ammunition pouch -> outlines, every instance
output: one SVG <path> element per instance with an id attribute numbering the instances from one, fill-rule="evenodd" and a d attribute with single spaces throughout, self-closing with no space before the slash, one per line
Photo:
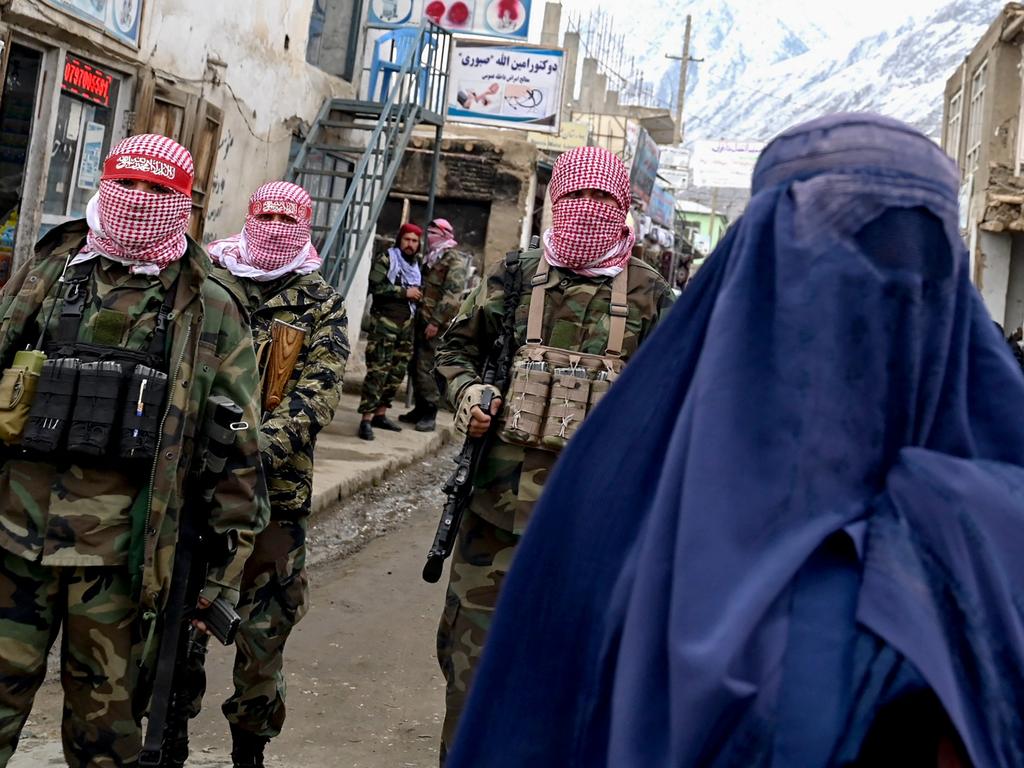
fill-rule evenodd
<path id="1" fill-rule="evenodd" d="M 617 275 L 612 284 L 611 315 L 608 344 L 604 355 L 588 354 L 542 345 L 541 333 L 548 271 L 544 262 L 534 278 L 528 318 L 527 343 L 518 350 L 513 359 L 511 380 L 499 421 L 498 438 L 507 443 L 558 452 L 562 449 L 620 374 L 624 365 L 621 354 L 628 308 L 626 301 L 626 270 Z"/>
<path id="2" fill-rule="evenodd" d="M 0 376 L 0 438 L 9 445 L 19 444 L 21 449 L 53 461 L 68 459 L 79 461 L 113 458 L 152 460 L 155 456 L 159 423 L 167 396 L 167 375 L 157 369 L 166 367 L 169 317 L 175 292 L 173 287 L 167 292 L 156 319 L 156 327 L 145 352 L 77 341 L 88 291 L 87 284 L 93 265 L 90 261 L 77 265 L 63 300 L 56 338 L 45 345 L 46 352 L 17 352 L 13 365 Z"/>
<path id="3" fill-rule="evenodd" d="M 15 445 L 19 443 L 29 418 L 29 413 L 36 394 L 39 378 L 46 358 L 42 352 L 31 350 L 24 350 L 16 353 L 12 365 L 0 374 L 0 441 L 8 445 Z"/>

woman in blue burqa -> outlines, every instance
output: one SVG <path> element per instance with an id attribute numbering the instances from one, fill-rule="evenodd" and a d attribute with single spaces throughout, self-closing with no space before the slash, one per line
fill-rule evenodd
<path id="1" fill-rule="evenodd" d="M 791 129 L 767 146 L 754 171 L 751 203 L 658 329 L 561 457 L 511 569 L 448 768 L 582 768 L 896 766 L 1024 766 L 1024 378 L 970 281 L 968 256 L 958 231 L 959 173 L 934 143 L 900 122 L 869 115 L 834 115 Z"/>

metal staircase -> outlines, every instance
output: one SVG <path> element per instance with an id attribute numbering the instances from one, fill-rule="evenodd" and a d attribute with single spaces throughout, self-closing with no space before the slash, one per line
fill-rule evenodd
<path id="1" fill-rule="evenodd" d="M 288 180 L 303 186 L 314 199 L 313 241 L 324 260 L 322 275 L 346 295 L 360 260 L 372 240 L 380 214 L 402 162 L 414 129 L 421 124 L 435 129 L 434 151 L 428 202 L 428 218 L 432 214 L 442 133 L 446 108 L 451 44 L 451 33 L 426 20 L 418 29 L 406 30 L 406 34 L 416 34 L 414 44 L 401 46 L 392 41 L 381 45 L 380 59 L 393 67 L 387 98 L 382 101 L 331 99 L 324 104 L 287 172 Z"/>

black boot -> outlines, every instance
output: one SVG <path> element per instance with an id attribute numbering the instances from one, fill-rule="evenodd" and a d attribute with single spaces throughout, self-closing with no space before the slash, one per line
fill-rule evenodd
<path id="1" fill-rule="evenodd" d="M 234 768 L 264 768 L 264 749 L 269 739 L 245 730 L 235 725 L 231 725 L 232 748 L 231 757 Z"/>
<path id="2" fill-rule="evenodd" d="M 424 416 L 424 407 L 418 402 L 413 409 L 407 412 L 398 416 L 398 420 L 404 423 L 408 423 L 415 424 Z"/>
<path id="3" fill-rule="evenodd" d="M 400 432 L 403 428 L 394 422 L 388 419 L 386 415 L 375 415 L 371 422 L 372 427 L 383 429 L 387 431 Z"/>
<path id="4" fill-rule="evenodd" d="M 369 441 L 373 441 L 375 437 L 370 421 L 362 420 L 360 423 L 358 430 L 358 437 L 363 440 Z"/>
<path id="5" fill-rule="evenodd" d="M 415 429 L 418 432 L 433 432 L 436 428 L 436 422 L 437 406 L 427 406 L 424 410 L 422 416 L 416 424 Z"/>

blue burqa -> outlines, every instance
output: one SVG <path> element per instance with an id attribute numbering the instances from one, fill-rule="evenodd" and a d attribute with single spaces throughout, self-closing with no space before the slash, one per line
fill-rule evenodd
<path id="1" fill-rule="evenodd" d="M 934 143 L 901 123 L 869 115 L 834 115 L 792 129 L 768 145 L 755 170 L 749 207 L 562 456 L 515 557 L 448 768 L 640 768 L 722 766 L 803 768 L 853 764 L 882 708 L 920 691 L 936 697 L 975 766 L 1024 766 L 1024 378 L 969 280 L 968 258 L 957 228 L 958 172 Z"/>

